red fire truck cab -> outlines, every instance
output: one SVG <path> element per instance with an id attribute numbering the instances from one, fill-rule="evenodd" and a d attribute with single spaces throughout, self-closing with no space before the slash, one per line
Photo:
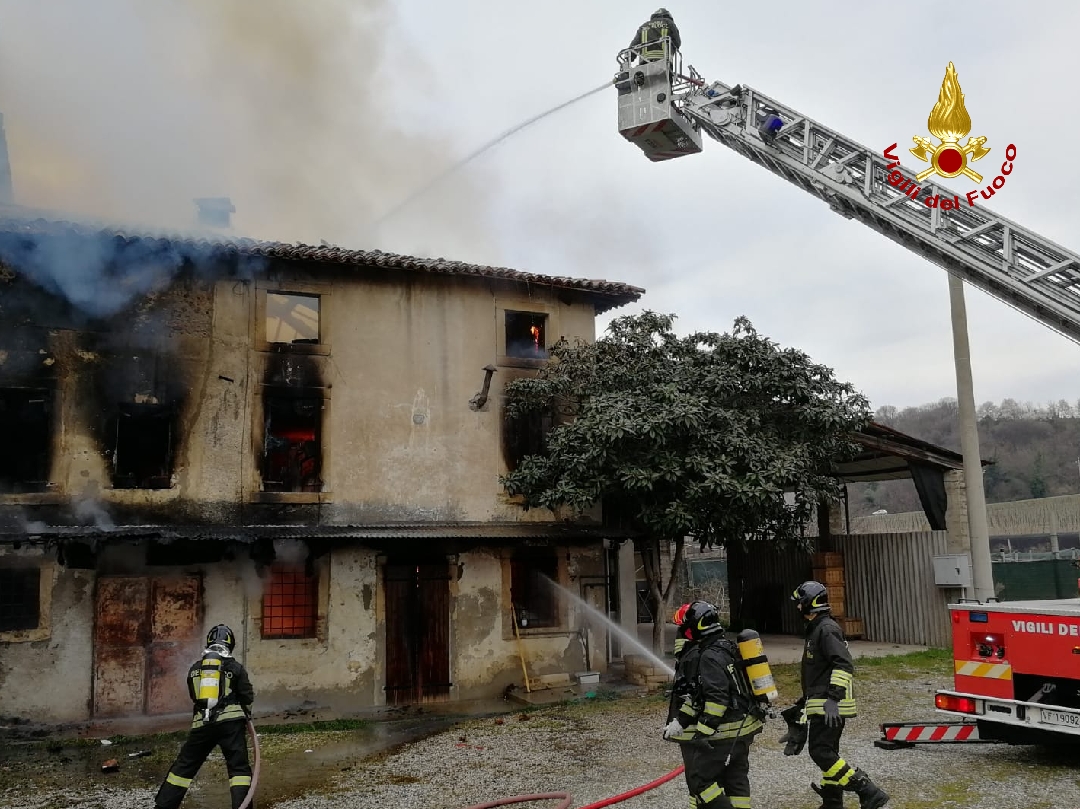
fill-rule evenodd
<path id="1" fill-rule="evenodd" d="M 954 689 L 938 691 L 934 699 L 937 712 L 976 721 L 980 738 L 1017 744 L 1080 743 L 1080 598 L 1055 600 L 1011 602 L 967 602 L 949 605 L 953 633 Z"/>

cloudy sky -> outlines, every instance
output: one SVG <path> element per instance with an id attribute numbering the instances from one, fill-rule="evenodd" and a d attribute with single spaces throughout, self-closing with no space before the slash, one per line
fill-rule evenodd
<path id="1" fill-rule="evenodd" d="M 236 229 L 258 237 L 336 243 L 499 264 L 542 273 L 616 279 L 647 288 L 641 307 L 676 313 L 680 330 L 726 330 L 740 314 L 781 344 L 798 346 L 867 393 L 873 404 L 914 405 L 955 395 L 946 273 L 710 140 L 701 155 L 653 165 L 617 134 L 615 90 L 605 91 L 520 132 L 376 226 L 381 215 L 479 145 L 523 120 L 611 79 L 615 55 L 655 6 L 616 0 L 530 4 L 482 0 L 436 3 L 431 0 L 163 0 L 151 5 L 129 0 L 0 0 L 0 112 L 4 112 L 18 196 L 23 203 L 174 223 L 191 216 L 191 197 L 227 195 L 237 204 Z M 750 4 L 668 0 L 682 34 L 684 57 L 709 79 L 747 84 L 871 147 L 907 146 L 924 128 L 949 60 L 955 62 L 973 124 L 1000 160 L 1009 142 L 1017 146 L 1016 168 L 992 209 L 1075 251 L 1080 247 L 1074 224 L 1080 217 L 1080 167 L 1072 159 L 1073 77 L 1080 74 L 1080 53 L 1071 39 L 1080 27 L 1080 6 L 1063 2 L 910 5 L 860 2 Z M 977 401 L 1080 399 L 1080 347 L 970 287 L 967 296 Z"/>

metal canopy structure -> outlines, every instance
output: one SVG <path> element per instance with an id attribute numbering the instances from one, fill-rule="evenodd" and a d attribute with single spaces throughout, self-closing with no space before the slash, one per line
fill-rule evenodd
<path id="1" fill-rule="evenodd" d="M 855 459 L 834 465 L 834 474 L 845 482 L 864 482 L 911 478 L 910 462 L 928 465 L 945 471 L 963 469 L 963 455 L 913 437 L 879 423 L 872 422 L 852 438 L 863 449 Z M 982 460 L 982 466 L 990 465 L 992 461 Z"/>

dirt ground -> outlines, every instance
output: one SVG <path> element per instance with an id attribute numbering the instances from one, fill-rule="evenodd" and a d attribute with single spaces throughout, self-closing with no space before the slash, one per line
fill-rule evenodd
<path id="1" fill-rule="evenodd" d="M 395 805 L 423 809 L 459 809 L 498 798 L 537 792 L 569 791 L 576 808 L 656 779 L 681 764 L 678 747 L 659 738 L 667 705 L 662 695 L 617 695 L 600 690 L 594 698 L 542 708 L 443 724 L 441 728 L 415 723 L 410 732 L 385 724 L 332 723 L 303 731 L 265 733 L 260 737 L 263 754 L 259 807 L 282 809 L 372 809 Z M 933 690 L 950 683 L 951 655 L 947 652 L 922 652 L 911 655 L 859 660 L 855 683 L 860 713 L 845 732 L 841 754 L 871 774 L 893 797 L 889 809 L 1058 809 L 1080 806 L 1080 767 L 1074 754 L 1041 748 L 997 745 L 924 747 L 887 752 L 873 747 L 882 721 L 933 719 Z M 109 747 L 36 744 L 0 753 L 0 806 L 10 809 L 108 809 L 152 805 L 152 795 L 175 753 L 181 736 L 118 738 Z M 778 739 L 784 729 L 776 719 L 753 744 L 751 777 L 755 809 L 814 809 L 820 804 L 808 786 L 817 776 L 808 756 L 783 757 Z M 205 766 L 183 807 L 227 806 L 224 765 L 218 757 Z M 680 776 L 651 792 L 618 805 L 624 809 L 686 806 L 685 784 Z M 776 666 L 782 706 L 797 696 L 796 666 Z M 102 774 L 99 765 L 107 756 L 121 760 L 119 773 Z M 150 756 L 128 759 L 127 753 L 148 749 Z M 548 809 L 553 802 L 519 805 Z"/>

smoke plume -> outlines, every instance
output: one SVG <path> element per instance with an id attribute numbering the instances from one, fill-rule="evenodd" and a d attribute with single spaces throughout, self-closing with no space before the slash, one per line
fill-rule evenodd
<path id="1" fill-rule="evenodd" d="M 422 83 L 427 69 L 397 36 L 389 0 L 272 0 L 220 2 L 216 0 L 94 0 L 51 0 L 47 3 L 6 4 L 0 8 L 0 105 L 9 141 L 15 199 L 19 204 L 157 228 L 191 228 L 195 216 L 194 197 L 230 197 L 237 208 L 232 223 L 237 234 L 278 241 L 330 242 L 347 246 L 416 252 L 416 221 L 435 205 L 440 213 L 437 235 L 427 226 L 421 238 L 445 255 L 475 260 L 494 260 L 492 248 L 482 239 L 483 197 L 462 178 L 377 234 L 363 227 L 449 164 L 464 150 L 439 135 L 415 136 L 399 130 L 393 113 Z"/>

